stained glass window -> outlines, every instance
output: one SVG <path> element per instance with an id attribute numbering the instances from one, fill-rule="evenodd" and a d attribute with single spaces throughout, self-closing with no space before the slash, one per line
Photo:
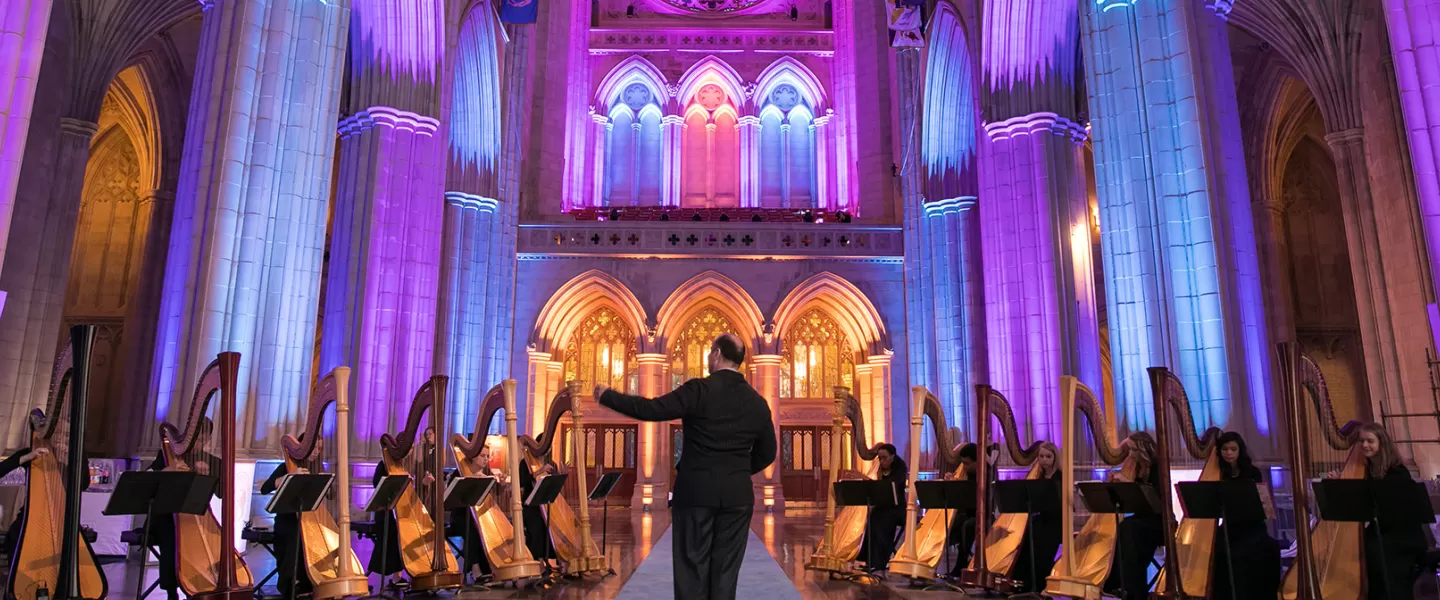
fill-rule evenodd
<path id="1" fill-rule="evenodd" d="M 577 380 L 581 382 L 581 389 L 588 393 L 595 385 L 602 384 L 631 393 L 637 391 L 639 374 L 637 356 L 638 349 L 636 335 L 620 316 L 608 307 L 600 307 L 587 316 L 571 336 L 564 353 L 564 375 L 566 381 Z"/>
<path id="2" fill-rule="evenodd" d="M 707 357 L 712 343 L 719 335 L 727 333 L 735 334 L 736 330 L 728 319 L 716 309 L 707 307 L 694 315 L 686 324 L 677 338 L 670 343 L 671 386 L 676 388 L 691 378 L 702 378 L 709 375 L 707 361 Z M 740 365 L 739 371 L 745 374 L 745 365 Z"/>
<path id="3" fill-rule="evenodd" d="M 834 385 L 853 387 L 855 370 L 854 353 L 848 340 L 835 321 L 820 309 L 810 309 L 785 334 L 782 353 L 781 378 L 781 398 L 831 398 Z"/>

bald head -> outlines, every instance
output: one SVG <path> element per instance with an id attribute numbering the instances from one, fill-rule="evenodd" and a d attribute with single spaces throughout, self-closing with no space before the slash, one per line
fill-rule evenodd
<path id="1" fill-rule="evenodd" d="M 727 368 L 734 369 L 744 362 L 746 350 L 744 345 L 736 335 L 726 333 L 719 336 L 712 342 L 710 357 L 710 370 L 713 372 L 719 369 Z"/>

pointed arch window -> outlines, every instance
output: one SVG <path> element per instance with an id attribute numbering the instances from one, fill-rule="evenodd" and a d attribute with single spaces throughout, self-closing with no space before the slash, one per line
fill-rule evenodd
<path id="1" fill-rule="evenodd" d="M 690 379 L 706 377 L 709 373 L 706 359 L 712 343 L 716 337 L 724 333 L 737 334 L 736 329 L 724 314 L 712 307 L 706 307 L 697 313 L 686 323 L 679 336 L 670 343 L 670 352 L 669 356 L 672 387 L 678 387 Z M 738 369 L 741 373 L 745 373 L 745 365 L 741 365 Z"/>
<path id="2" fill-rule="evenodd" d="M 734 97 L 717 83 L 706 83 L 698 88 L 685 104 L 682 152 L 681 205 L 685 207 L 704 208 L 739 207 L 739 173 L 738 114 Z"/>
<path id="3" fill-rule="evenodd" d="M 820 309 L 810 309 L 787 331 L 783 339 L 781 374 L 781 398 L 831 398 L 834 386 L 854 387 L 855 364 L 853 347 L 840 327 L 830 316 Z"/>
<path id="4" fill-rule="evenodd" d="M 632 329 L 615 311 L 608 307 L 599 307 L 588 315 L 571 335 L 565 348 L 563 361 L 565 381 L 577 380 L 581 382 L 581 389 L 588 391 L 598 384 L 604 384 L 631 394 L 638 390 L 638 347 L 636 335 Z"/>
<path id="5" fill-rule="evenodd" d="M 606 205 L 615 206 L 659 205 L 661 201 L 661 125 L 662 113 L 655 93 L 649 85 L 641 82 L 633 82 L 623 88 L 608 108 L 605 147 L 605 184 L 602 191 Z"/>
<path id="6" fill-rule="evenodd" d="M 815 205 L 817 181 L 815 164 L 816 156 L 816 131 L 814 125 L 814 109 L 796 87 L 788 82 L 774 87 L 765 97 L 760 116 L 759 162 L 761 182 L 759 199 L 761 206 L 786 208 L 799 207 L 809 208 Z"/>

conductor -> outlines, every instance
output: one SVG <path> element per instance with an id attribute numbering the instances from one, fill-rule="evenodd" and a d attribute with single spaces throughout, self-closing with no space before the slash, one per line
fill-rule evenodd
<path id="1" fill-rule="evenodd" d="M 776 440 L 771 413 L 765 399 L 749 385 L 737 368 L 745 361 L 746 349 L 737 337 L 726 333 L 713 340 L 707 359 L 710 375 L 702 379 L 691 379 L 670 393 L 651 400 L 620 393 L 600 384 L 593 392 L 601 405 L 641 421 L 682 420 L 685 448 L 678 465 L 672 501 L 674 597 L 690 600 L 733 600 L 736 596 L 738 576 L 747 544 L 754 499 L 751 476 L 772 464 L 776 456 Z"/>

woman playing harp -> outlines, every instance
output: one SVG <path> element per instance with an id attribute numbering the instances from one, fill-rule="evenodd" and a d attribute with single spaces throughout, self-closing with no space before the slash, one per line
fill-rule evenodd
<path id="1" fill-rule="evenodd" d="M 976 545 L 979 549 L 968 568 L 961 573 L 961 583 L 1004 592 L 1017 590 L 1020 586 L 1012 571 L 1031 516 L 1027 513 L 1008 513 L 1000 515 L 990 527 L 977 527 Z M 1000 426 L 998 434 L 1005 444 L 1008 457 L 1017 467 L 1030 467 L 1025 479 L 1036 479 L 1042 471 L 1035 465 L 1043 442 L 1036 442 L 1025 448 L 1021 447 L 1012 409 L 1007 399 L 988 385 L 976 385 L 977 438 L 988 443 L 991 438 L 990 426 L 992 415 Z M 987 456 L 986 460 L 976 461 L 976 515 L 987 519 L 995 508 L 992 502 L 994 496 L 991 487 L 996 479 L 991 475 L 996 471 Z"/>
<path id="2" fill-rule="evenodd" d="M 1079 469 L 1099 467 L 1119 467 L 1109 476 L 1115 481 L 1134 481 L 1142 475 L 1149 475 L 1150 455 L 1145 452 L 1131 452 L 1136 449 L 1153 448 L 1153 440 L 1141 432 L 1123 444 L 1116 442 L 1099 400 L 1090 389 L 1071 376 L 1063 376 L 1061 380 L 1062 441 L 1058 469 L 1061 479 L 1061 556 L 1046 582 L 1044 594 L 1048 596 L 1087 599 L 1100 599 L 1103 586 L 1111 574 L 1120 520 L 1115 514 L 1091 514 L 1078 534 L 1074 533 L 1076 474 Z"/>
<path id="3" fill-rule="evenodd" d="M 520 481 L 510 477 L 509 509 L 511 518 L 506 517 L 494 493 L 487 495 L 479 506 L 458 509 L 455 523 L 467 518 L 473 525 L 466 540 L 467 569 L 477 572 L 488 569 L 496 581 L 511 581 L 538 576 L 541 572 L 541 567 L 524 543 L 526 539 L 525 521 L 522 515 Z M 466 477 L 493 477 L 490 467 L 490 451 L 487 434 L 495 414 L 503 409 L 505 413 L 505 429 L 509 448 L 517 447 L 515 400 L 515 380 L 506 380 L 487 392 L 482 402 L 474 432 L 469 436 L 457 433 L 450 438 L 450 445 L 456 456 L 459 474 Z M 505 452 L 510 473 L 522 467 L 517 452 Z"/>
<path id="4" fill-rule="evenodd" d="M 446 544 L 444 535 L 443 486 L 439 484 L 444 474 L 445 453 L 433 450 L 434 440 L 444 435 L 446 411 L 445 394 L 449 377 L 433 375 L 417 392 L 410 408 L 405 428 L 396 435 L 385 434 L 381 437 L 382 463 L 377 466 L 377 479 L 382 465 L 386 475 L 411 475 L 417 482 L 402 492 L 393 510 L 395 540 L 398 544 L 400 562 L 410 579 L 412 590 L 426 591 L 461 587 L 463 579 L 454 556 Z M 416 439 L 422 418 L 428 410 L 431 425 L 423 435 L 421 448 L 416 448 Z M 431 515 L 440 515 L 438 525 Z M 377 517 L 377 526 L 383 526 Z M 433 445 L 427 448 L 423 442 Z"/>
<path id="5" fill-rule="evenodd" d="M 516 436 L 523 454 L 516 471 L 523 496 L 528 496 L 538 480 L 557 470 L 550 456 L 560 429 L 560 421 L 565 414 L 571 415 L 571 437 L 568 444 L 579 489 L 583 495 L 576 511 L 562 496 L 548 506 L 548 537 L 546 533 L 545 518 L 539 505 L 524 507 L 525 534 L 532 556 L 538 559 L 546 556 L 557 559 L 563 564 L 565 573 L 575 575 L 591 572 L 607 571 L 609 567 L 608 557 L 602 553 L 594 539 L 589 525 L 588 504 L 583 498 L 586 488 L 586 471 L 578 465 L 588 464 L 584 455 L 586 444 L 582 443 L 583 419 L 578 402 L 581 392 L 581 382 L 571 381 L 553 397 L 545 417 L 545 428 L 537 439 L 526 435 Z M 541 477 L 534 476 L 537 470 Z"/>
<path id="6" fill-rule="evenodd" d="M 1221 477 L 1217 443 L 1222 431 L 1214 427 L 1207 428 L 1202 435 L 1197 432 L 1188 398 L 1181 381 L 1165 367 L 1149 368 L 1156 428 L 1158 487 L 1166 558 L 1154 587 L 1157 592 L 1173 598 L 1204 598 L 1210 596 L 1217 527 L 1217 519 L 1182 518 L 1176 526 L 1173 499 L 1175 493 L 1171 478 L 1172 470 L 1179 466 L 1173 460 L 1178 456 L 1192 468 L 1199 466 L 1198 481 L 1219 481 Z"/>
<path id="7" fill-rule="evenodd" d="M 276 514 L 274 529 L 277 553 L 278 586 L 283 596 L 288 594 L 292 579 L 296 584 L 296 594 L 307 593 L 320 600 L 363 595 L 368 592 L 368 583 L 358 559 L 350 548 L 349 462 L 348 449 L 348 387 L 350 368 L 338 367 L 316 384 L 307 411 L 307 421 L 299 437 L 287 434 L 281 438 L 283 461 L 262 485 L 261 494 L 274 493 L 282 484 L 287 474 L 323 473 L 328 462 L 338 477 L 333 485 L 334 515 L 329 502 L 324 502 L 313 512 Z M 333 435 L 335 444 L 323 444 L 324 415 L 332 404 L 336 406 L 336 417 Z M 326 447 L 336 447 L 336 455 L 324 461 Z M 298 545 L 299 557 L 293 554 Z"/>
<path id="8" fill-rule="evenodd" d="M 151 468 L 169 471 L 192 471 L 205 475 L 217 475 L 220 480 L 215 492 L 221 498 L 222 514 L 219 520 L 209 511 L 202 515 L 177 514 L 159 519 L 150 528 L 160 552 L 160 585 L 174 599 L 176 586 L 192 597 L 242 597 L 252 594 L 253 576 L 240 553 L 233 547 L 236 519 L 233 494 L 235 462 L 234 425 L 239 353 L 222 353 L 203 371 L 192 399 L 184 431 L 167 422 L 160 424 L 161 452 Z M 221 398 L 214 419 L 204 417 L 217 391 Z M 211 442 L 218 442 L 220 455 L 216 457 L 210 450 Z M 212 436 L 215 420 L 220 422 L 220 435 Z"/>
<path id="9" fill-rule="evenodd" d="M 44 412 L 35 408 L 30 415 L 30 443 L 28 449 L 17 452 L 0 464 L 0 478 L 17 468 L 23 468 L 27 471 L 26 504 L 11 524 L 7 537 L 11 562 L 7 589 L 9 597 L 19 600 L 33 600 L 41 590 L 88 599 L 102 598 L 107 594 L 108 584 L 90 546 L 79 534 L 78 511 L 67 520 L 71 502 L 67 492 L 82 493 L 91 481 L 82 475 L 79 490 L 73 490 L 75 482 L 65 483 L 70 456 L 69 445 L 71 435 L 70 402 L 77 402 L 83 411 L 85 391 L 74 377 L 88 368 L 90 343 L 94 336 L 93 327 L 72 330 L 72 344 L 63 348 L 53 373 L 49 400 Z M 68 592 L 60 590 L 64 567 L 73 565 L 79 588 Z M 68 521 L 73 521 L 74 533 L 67 533 Z M 71 560 L 62 560 L 63 555 L 73 549 Z"/>

